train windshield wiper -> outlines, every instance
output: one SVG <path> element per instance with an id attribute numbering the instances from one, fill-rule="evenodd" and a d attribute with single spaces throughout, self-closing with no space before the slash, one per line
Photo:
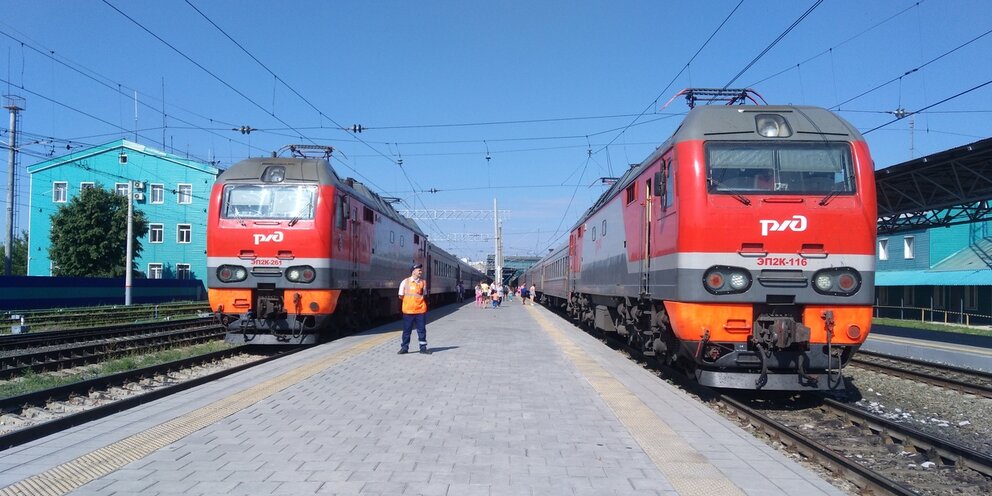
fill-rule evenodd
<path id="1" fill-rule="evenodd" d="M 293 226 L 297 223 L 302 219 L 303 214 L 309 212 L 312 207 L 313 203 L 312 198 L 306 205 L 297 211 L 296 215 L 289 221 L 288 226 Z"/>
<path id="2" fill-rule="evenodd" d="M 817 203 L 821 206 L 825 206 L 833 197 L 844 191 L 837 188 L 839 184 L 841 186 L 849 184 L 848 182 L 854 179 L 853 175 L 846 176 L 843 183 L 835 183 L 830 191 Z"/>
<path id="3" fill-rule="evenodd" d="M 718 192 L 728 193 L 745 205 L 750 205 L 752 201 L 739 193 L 731 190 L 721 190 L 717 189 Z M 711 185 L 718 188 L 723 184 L 721 182 L 711 176 L 707 178 Z"/>

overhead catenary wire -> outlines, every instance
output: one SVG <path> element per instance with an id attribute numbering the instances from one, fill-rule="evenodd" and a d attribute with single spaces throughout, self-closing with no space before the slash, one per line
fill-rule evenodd
<path id="1" fill-rule="evenodd" d="M 755 57 L 730 80 L 724 85 L 722 89 L 726 89 L 735 82 L 749 69 L 756 63 L 776 45 L 808 16 L 821 4 L 823 0 L 816 0 L 814 4 L 810 7 L 784 31 Z"/>
<path id="2" fill-rule="evenodd" d="M 929 109 L 935 106 L 942 104 L 989 85 L 992 84 L 992 80 L 990 80 L 963 91 L 915 111 L 906 112 L 905 114 L 890 121 L 863 132 L 862 135 L 866 135 L 872 132 L 885 127 L 904 118 L 921 112 Z"/>
<path id="3" fill-rule="evenodd" d="M 701 52 L 737 11 L 743 3 L 744 0 L 740 0 L 737 4 L 731 11 L 690 58 L 683 67 L 671 80 L 653 101 L 643 110 L 626 126 L 622 128 L 618 134 L 605 145 L 596 151 L 597 154 L 606 149 L 611 145 L 642 117 L 647 111 L 655 106 L 660 99 L 664 96 L 683 73 L 688 69 L 690 65 Z"/>

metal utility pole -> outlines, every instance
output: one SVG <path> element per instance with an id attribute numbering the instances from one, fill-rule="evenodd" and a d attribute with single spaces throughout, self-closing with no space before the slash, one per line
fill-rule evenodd
<path id="1" fill-rule="evenodd" d="M 494 222 L 495 247 L 494 272 L 494 282 L 502 283 L 502 263 L 500 235 L 500 227 L 497 204 L 497 199 L 494 198 L 493 216 Z"/>
<path id="2" fill-rule="evenodd" d="M 128 180 L 128 193 L 127 230 L 125 271 L 125 305 L 130 306 L 132 302 L 132 274 L 133 252 L 133 198 L 132 187 L 133 181 Z"/>
<path id="3" fill-rule="evenodd" d="M 5 103 L 4 107 L 10 111 L 10 128 L 8 163 L 8 176 L 6 202 L 7 206 L 7 231 L 5 241 L 4 276 L 12 276 L 12 257 L 14 230 L 14 201 L 17 140 L 17 132 L 18 112 L 25 109 L 23 98 L 15 95 L 4 95 Z"/>

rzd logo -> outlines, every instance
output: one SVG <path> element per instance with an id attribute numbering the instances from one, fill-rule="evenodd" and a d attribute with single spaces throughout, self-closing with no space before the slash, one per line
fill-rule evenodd
<path id="1" fill-rule="evenodd" d="M 253 234 L 254 244 L 257 245 L 264 242 L 282 242 L 284 238 L 283 232 L 277 231 L 270 234 Z"/>
<path id="2" fill-rule="evenodd" d="M 807 227 L 807 220 L 805 216 L 799 215 L 794 215 L 791 219 L 787 219 L 781 222 L 774 220 L 763 219 L 759 220 L 762 231 L 762 236 L 767 236 L 769 232 L 783 232 L 787 230 L 791 230 L 797 232 L 805 231 Z"/>

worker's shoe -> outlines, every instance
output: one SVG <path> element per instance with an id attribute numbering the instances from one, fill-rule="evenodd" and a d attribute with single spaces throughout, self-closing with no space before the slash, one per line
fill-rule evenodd
<path id="1" fill-rule="evenodd" d="M 408 352 L 408 350 L 404 348 L 402 348 L 396 353 L 400 355 L 404 354 L 407 354 Z"/>
<path id="2" fill-rule="evenodd" d="M 420 354 L 429 355 L 433 353 L 428 349 L 426 347 L 422 347 L 419 351 Z"/>

